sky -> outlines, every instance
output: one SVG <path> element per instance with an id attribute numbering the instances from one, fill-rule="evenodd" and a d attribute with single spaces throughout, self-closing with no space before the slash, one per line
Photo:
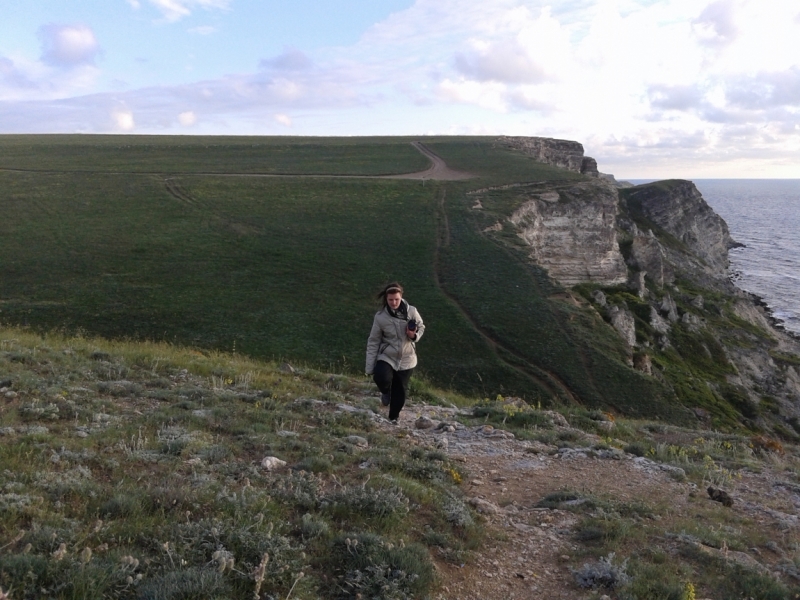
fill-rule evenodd
<path id="1" fill-rule="evenodd" d="M 504 135 L 553 137 L 580 141 L 604 172 L 623 178 L 800 178 L 800 3 L 793 0 L 315 0 L 32 0 L 3 7 L 0 22 L 0 133 L 85 133 L 348 136 L 375 135 Z"/>

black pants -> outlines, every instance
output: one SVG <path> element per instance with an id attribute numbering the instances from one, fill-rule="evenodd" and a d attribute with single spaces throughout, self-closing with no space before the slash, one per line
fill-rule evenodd
<path id="1" fill-rule="evenodd" d="M 389 413 L 388 417 L 390 420 L 397 419 L 405 403 L 409 381 L 414 369 L 404 370 L 395 370 L 387 362 L 378 360 L 376 363 L 373 373 L 373 379 L 381 393 L 390 393 L 390 398 Z"/>

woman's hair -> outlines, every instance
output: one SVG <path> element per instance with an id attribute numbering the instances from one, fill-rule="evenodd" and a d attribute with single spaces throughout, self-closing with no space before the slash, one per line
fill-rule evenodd
<path id="1" fill-rule="evenodd" d="M 392 282 L 387 284 L 383 289 L 377 296 L 380 301 L 381 299 L 384 306 L 388 306 L 386 296 L 389 294 L 400 293 L 402 297 L 404 291 L 403 287 L 397 282 Z"/>

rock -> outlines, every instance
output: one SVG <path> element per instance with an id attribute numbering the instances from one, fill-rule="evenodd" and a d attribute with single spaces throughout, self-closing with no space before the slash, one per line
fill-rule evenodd
<path id="1" fill-rule="evenodd" d="M 420 416 L 415 422 L 415 428 L 420 429 L 430 429 L 436 426 L 436 424 L 433 420 L 428 417 L 424 416 Z"/>
<path id="2" fill-rule="evenodd" d="M 680 320 L 685 325 L 692 331 L 697 331 L 703 326 L 703 322 L 701 318 L 696 315 L 687 312 L 683 314 Z"/>
<path id="3" fill-rule="evenodd" d="M 706 423 L 710 423 L 711 419 L 711 413 L 705 409 L 698 407 L 691 409 L 695 415 L 701 422 Z"/>
<path id="4" fill-rule="evenodd" d="M 555 411 L 551 411 L 542 411 L 542 415 L 550 419 L 554 426 L 561 427 L 569 427 L 569 424 L 567 420 L 561 413 Z"/>
<path id="5" fill-rule="evenodd" d="M 656 308 L 651 306 L 650 309 L 650 324 L 653 330 L 663 335 L 667 334 L 670 329 L 670 323 L 660 315 Z"/>
<path id="6" fill-rule="evenodd" d="M 75 432 L 75 436 L 79 438 L 86 438 L 89 436 L 88 432 L 82 430 L 78 430 Z"/>
<path id="7" fill-rule="evenodd" d="M 599 178 L 610 183 L 614 186 L 621 189 L 633 187 L 635 185 L 627 181 L 621 180 L 623 181 L 617 180 L 613 174 L 599 173 Z"/>
<path id="8" fill-rule="evenodd" d="M 585 175 L 592 177 L 598 178 L 599 174 L 596 160 L 590 157 L 584 156 L 581 165 L 580 172 Z"/>
<path id="9" fill-rule="evenodd" d="M 592 294 L 592 298 L 596 304 L 600 305 L 601 307 L 605 307 L 607 304 L 607 300 L 605 294 L 600 290 L 595 290 Z"/>
<path id="10" fill-rule="evenodd" d="M 261 463 L 261 467 L 268 471 L 275 470 L 286 466 L 287 462 L 273 456 L 267 456 L 262 459 Z"/>
<path id="11" fill-rule="evenodd" d="M 666 294 L 662 300 L 659 308 L 661 313 L 671 322 L 674 323 L 679 320 L 679 316 L 677 310 L 677 306 L 670 294 Z"/>
<path id="12" fill-rule="evenodd" d="M 468 499 L 468 503 L 475 508 L 477 512 L 485 514 L 495 515 L 500 513 L 501 511 L 499 506 L 489 501 L 477 497 Z"/>
<path id="13" fill-rule="evenodd" d="M 283 363 L 280 368 L 281 371 L 284 372 L 292 374 L 296 373 L 294 368 L 291 364 L 287 363 Z"/>
<path id="14" fill-rule="evenodd" d="M 546 269 L 551 276 L 565 286 L 572 286 L 584 282 L 594 282 L 604 285 L 624 284 L 627 280 L 627 268 L 619 248 L 616 229 L 616 215 L 618 211 L 618 198 L 615 190 L 599 182 L 587 181 L 574 184 L 556 186 L 561 201 L 551 202 L 542 200 L 542 192 L 521 192 L 521 205 L 509 218 L 508 223 L 517 230 L 517 234 L 530 249 L 529 256 L 536 263 Z"/>
<path id="15" fill-rule="evenodd" d="M 687 249 L 699 258 L 701 262 L 688 260 L 693 267 L 697 267 L 719 277 L 725 277 L 728 264 L 728 250 L 733 243 L 726 223 L 708 205 L 692 182 L 683 180 L 672 180 L 637 186 L 620 192 L 631 212 L 638 212 L 686 245 Z M 680 262 L 684 260 L 676 253 L 670 252 L 670 258 Z"/>
<path id="16" fill-rule="evenodd" d="M 730 495 L 723 490 L 715 488 L 712 486 L 707 487 L 707 493 L 712 500 L 722 503 L 725 507 L 732 507 L 734 502 Z"/>
<path id="17" fill-rule="evenodd" d="M 648 375 L 652 375 L 652 361 L 650 355 L 646 354 L 642 354 L 636 353 L 633 358 L 634 366 L 635 369 Z"/>
<path id="18" fill-rule="evenodd" d="M 523 153 L 532 157 L 539 162 L 566 169 L 576 172 L 593 171 L 592 175 L 598 178 L 597 165 L 595 159 L 584 160 L 584 147 L 578 142 L 559 139 L 536 137 L 514 137 L 504 136 L 498 139 L 500 144 Z"/>
<path id="19" fill-rule="evenodd" d="M 702 295 L 698 295 L 693 299 L 691 301 L 691 305 L 694 307 L 702 310 L 704 306 L 704 300 Z"/>
<path id="20" fill-rule="evenodd" d="M 630 347 L 635 346 L 636 342 L 635 321 L 631 312 L 626 308 L 612 305 L 609 309 L 609 315 L 611 320 L 611 324 Z"/>
<path id="21" fill-rule="evenodd" d="M 367 439 L 363 437 L 355 435 L 350 435 L 345 438 L 345 441 L 351 444 L 360 448 L 368 448 L 369 444 Z"/>
<path id="22" fill-rule="evenodd" d="M 632 272 L 629 277 L 627 286 L 636 293 L 639 298 L 645 298 L 648 293 L 645 280 L 646 275 L 646 271 L 640 271 L 636 272 Z"/>
<path id="23" fill-rule="evenodd" d="M 9 390 L 11 391 L 6 391 L 4 395 L 5 397 L 6 398 L 10 400 L 18 397 L 18 396 L 17 392 L 13 391 Z"/>
<path id="24" fill-rule="evenodd" d="M 611 421 L 601 421 L 596 424 L 599 430 L 606 432 L 610 432 L 615 428 L 616 424 Z"/>
<path id="25" fill-rule="evenodd" d="M 0 380 L 0 388 L 11 388 L 13 383 L 11 379 L 5 378 L 7 379 L 4 379 Z"/>
<path id="26" fill-rule="evenodd" d="M 285 430 L 281 430 L 277 432 L 277 436 L 286 438 L 289 437 L 299 437 L 298 433 L 294 431 Z"/>
<path id="27" fill-rule="evenodd" d="M 631 248 L 630 264 L 641 271 L 645 271 L 649 279 L 657 286 L 662 287 L 667 283 L 673 282 L 675 278 L 674 271 L 667 261 L 665 252 L 657 238 L 656 238 L 651 231 L 644 235 L 640 234 L 633 237 Z"/>

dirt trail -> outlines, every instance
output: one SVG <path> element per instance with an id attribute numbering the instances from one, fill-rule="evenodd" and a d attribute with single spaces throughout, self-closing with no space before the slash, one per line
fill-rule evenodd
<path id="1" fill-rule="evenodd" d="M 395 427 L 378 416 L 382 428 L 395 429 L 396 435 L 420 446 L 437 448 L 447 453 L 465 475 L 462 485 L 465 499 L 482 514 L 487 535 L 483 547 L 478 550 L 468 565 L 458 565 L 437 557 L 436 562 L 441 585 L 435 600 L 495 600 L 586 599 L 599 597 L 593 591 L 578 587 L 572 571 L 591 559 L 579 558 L 588 548 L 576 539 L 575 531 L 589 511 L 572 511 L 567 503 L 555 509 L 536 506 L 548 494 L 566 491 L 601 499 L 617 506 L 634 505 L 652 509 L 651 516 L 640 519 L 640 526 L 646 534 L 661 540 L 667 553 L 680 553 L 680 541 L 670 541 L 670 531 L 683 527 L 687 519 L 713 518 L 715 522 L 752 521 L 762 530 L 784 536 L 796 536 L 800 530 L 798 486 L 782 483 L 782 478 L 767 468 L 762 473 L 745 472 L 736 490 L 733 509 L 711 501 L 695 484 L 675 476 L 680 469 L 616 450 L 591 450 L 603 439 L 571 428 L 565 421 L 554 418 L 556 431 L 569 431 L 583 436 L 575 448 L 565 449 L 535 441 L 516 440 L 512 433 L 488 426 L 467 427 L 455 421 L 459 409 L 412 403 L 405 407 Z M 701 547 L 701 552 L 716 553 L 731 561 L 745 560 L 774 572 L 777 557 L 751 549 L 753 554 Z M 429 417 L 437 426 L 421 430 L 415 423 L 421 417 Z M 621 557 L 637 552 L 636 546 L 618 548 Z"/>
<path id="2" fill-rule="evenodd" d="M 428 169 L 420 172 L 398 175 L 385 176 L 385 178 L 396 179 L 434 180 L 445 181 L 452 181 L 470 179 L 476 177 L 473 174 L 449 168 L 443 159 L 426 147 L 420 142 L 411 142 L 413 146 L 424 155 L 431 160 L 432 164 Z"/>

